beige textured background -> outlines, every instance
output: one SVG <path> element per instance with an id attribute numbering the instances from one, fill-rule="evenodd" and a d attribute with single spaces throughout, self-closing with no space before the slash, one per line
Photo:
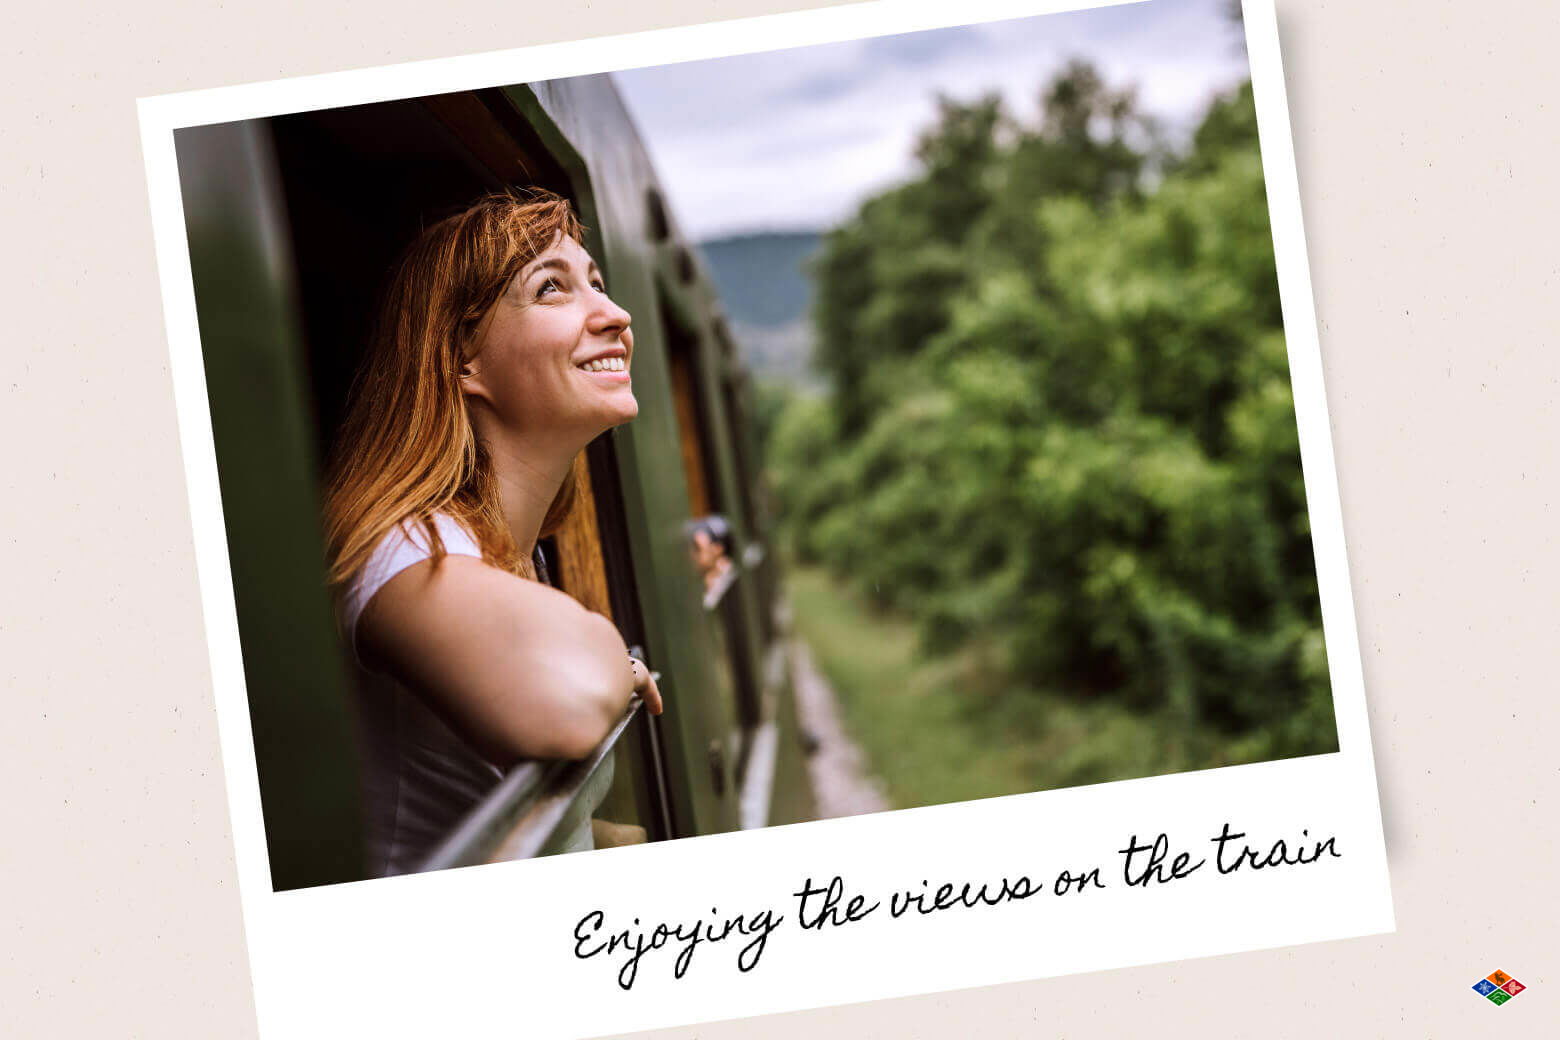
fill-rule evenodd
<path id="1" fill-rule="evenodd" d="M 1394 935 L 644 1034 L 677 1038 L 1135 1036 L 1541 1036 L 1559 1019 L 1555 898 L 1560 555 L 1557 547 L 1560 239 L 1554 168 L 1560 161 L 1560 6 L 1527 0 L 1277 0 L 1399 922 Z M 0 16 L 3 346 L 0 350 L 0 956 L 0 1035 L 252 1038 L 256 1034 L 197 596 L 133 101 L 139 96 L 812 6 L 782 0 L 318 1 L 216 6 L 151 0 L 112 11 L 76 2 L 33 3 Z M 1498 965 L 1532 987 L 1501 1009 L 1473 996 L 1470 982 Z"/>

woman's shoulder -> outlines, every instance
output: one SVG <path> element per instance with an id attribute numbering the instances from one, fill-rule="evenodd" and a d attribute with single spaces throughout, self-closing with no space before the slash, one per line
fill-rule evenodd
<path id="1" fill-rule="evenodd" d="M 357 622 L 371 599 L 391 579 L 409 567 L 433 555 L 433 544 L 424 521 L 407 519 L 391 528 L 379 541 L 365 563 L 343 588 L 341 610 L 344 635 L 349 645 L 354 647 Z M 481 548 L 470 529 L 450 514 L 438 512 L 430 518 L 446 554 L 482 558 Z"/>

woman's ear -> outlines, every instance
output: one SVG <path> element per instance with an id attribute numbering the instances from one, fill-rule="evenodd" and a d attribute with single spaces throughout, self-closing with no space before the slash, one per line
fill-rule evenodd
<path id="1" fill-rule="evenodd" d="M 484 349 L 486 337 L 494 312 L 491 308 L 474 326 L 465 331 L 461 341 L 461 355 L 463 359 L 459 369 L 459 379 L 462 392 L 468 396 L 478 397 L 491 402 L 490 392 L 483 379 L 484 370 L 483 359 L 487 353 Z"/>
<path id="2" fill-rule="evenodd" d="M 482 376 L 481 354 L 463 360 L 459 369 L 459 382 L 462 393 L 468 397 L 480 398 L 485 400 L 489 399 L 489 393 Z"/>

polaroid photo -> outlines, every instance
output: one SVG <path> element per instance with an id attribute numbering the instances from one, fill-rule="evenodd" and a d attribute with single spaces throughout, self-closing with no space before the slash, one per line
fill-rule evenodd
<path id="1" fill-rule="evenodd" d="M 1269 0 L 1096 3 L 896 0 L 146 99 L 140 117 L 241 895 L 262 1036 L 453 1035 L 502 1023 L 530 1037 L 598 1035 L 1380 933 L 1394 925 L 1274 12 Z"/>

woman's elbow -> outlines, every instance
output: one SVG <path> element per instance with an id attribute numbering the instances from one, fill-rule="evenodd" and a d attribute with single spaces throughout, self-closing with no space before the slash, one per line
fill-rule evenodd
<path id="1" fill-rule="evenodd" d="M 587 619 L 578 629 L 579 637 L 569 648 L 551 648 L 543 667 L 515 670 L 530 677 L 521 689 L 508 690 L 509 709 L 504 712 L 509 738 L 504 743 L 519 753 L 517 757 L 574 760 L 590 757 L 621 717 L 632 695 L 633 674 L 626 661 L 620 638 L 609 622 L 597 615 L 584 615 Z"/>
<path id="2" fill-rule="evenodd" d="M 576 717 L 556 725 L 546 739 L 546 753 L 539 757 L 569 760 L 581 760 L 590 757 L 608 735 L 614 719 L 595 713 L 581 713 Z"/>
<path id="3" fill-rule="evenodd" d="M 554 711 L 544 713 L 539 726 L 512 742 L 517 752 L 515 758 L 578 760 L 590 757 L 608 735 L 626 707 L 626 699 L 618 690 L 576 690 L 555 705 Z"/>
<path id="4" fill-rule="evenodd" d="M 480 750 L 484 758 L 505 772 L 527 761 L 538 760 L 548 761 L 555 760 L 575 761 L 589 758 L 610 730 L 606 727 L 591 727 L 586 725 L 557 723 L 540 732 L 526 732 L 510 734 L 489 734 Z"/>

